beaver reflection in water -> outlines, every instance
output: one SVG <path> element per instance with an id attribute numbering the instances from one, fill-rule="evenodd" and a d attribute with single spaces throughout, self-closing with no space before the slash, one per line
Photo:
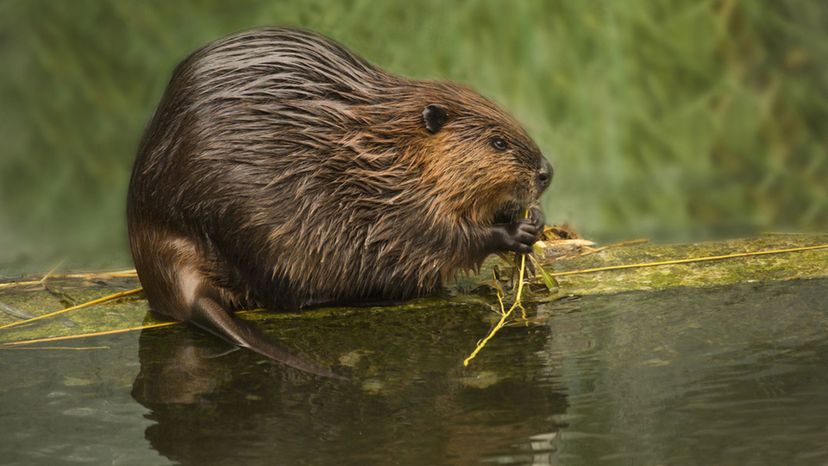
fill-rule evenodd
<path id="1" fill-rule="evenodd" d="M 232 317 L 235 309 L 262 307 L 275 310 L 297 310 L 310 305 L 402 300 L 434 293 L 458 270 L 475 269 L 490 253 L 502 252 L 528 253 L 542 231 L 543 215 L 535 202 L 551 181 L 552 169 L 532 140 L 514 119 L 478 93 L 454 83 L 413 80 L 385 73 L 329 39 L 307 31 L 267 27 L 231 36 L 202 47 L 178 65 L 140 144 L 129 187 L 127 211 L 130 243 L 135 266 L 153 311 L 192 323 L 232 343 L 290 365 L 321 373 L 264 337 L 252 326 Z M 529 207 L 530 217 L 523 220 L 521 212 Z"/>

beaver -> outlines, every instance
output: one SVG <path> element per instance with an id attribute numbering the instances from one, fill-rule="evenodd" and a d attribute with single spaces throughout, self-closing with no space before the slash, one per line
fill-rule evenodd
<path id="1" fill-rule="evenodd" d="M 238 346 L 247 347 L 267 357 L 306 370 L 317 371 L 232 314 L 239 309 L 299 310 L 314 305 L 398 301 L 435 293 L 455 272 L 477 268 L 488 255 L 500 252 L 528 253 L 542 232 L 544 216 L 536 201 L 551 181 L 553 169 L 523 128 L 495 104 L 469 88 L 450 82 L 415 80 L 386 73 L 327 37 L 299 29 L 270 27 L 239 33 L 208 44 L 183 60 L 175 69 L 161 101 L 141 139 L 128 190 L 127 211 L 129 240 L 135 266 L 152 310 L 165 316 L 194 324 Z"/>

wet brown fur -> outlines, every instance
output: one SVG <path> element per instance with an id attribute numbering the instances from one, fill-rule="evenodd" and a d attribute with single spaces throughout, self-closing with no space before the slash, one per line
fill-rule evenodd
<path id="1" fill-rule="evenodd" d="M 142 140 L 129 188 L 128 213 L 130 243 L 138 272 L 154 310 L 187 321 L 195 302 L 207 296 L 227 311 L 249 306 L 292 310 L 319 303 L 411 298 L 432 293 L 459 270 L 476 268 L 491 251 L 489 231 L 500 215 L 513 214 L 535 202 L 543 187 L 535 181 L 543 156 L 519 124 L 490 101 L 466 87 L 447 82 L 419 81 L 387 74 L 323 36 L 293 29 L 264 28 L 221 39 L 193 53 L 177 67 L 165 94 Z M 423 108 L 435 104 L 446 111 L 445 124 L 432 135 L 423 125 Z M 508 141 L 508 151 L 494 151 L 490 140 L 497 135 Z"/>

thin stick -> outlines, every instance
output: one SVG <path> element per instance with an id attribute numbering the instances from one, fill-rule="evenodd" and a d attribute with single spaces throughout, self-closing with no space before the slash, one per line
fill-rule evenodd
<path id="1" fill-rule="evenodd" d="M 606 245 L 601 247 L 592 249 L 581 254 L 575 257 L 581 257 L 590 255 L 598 253 L 608 249 L 620 247 L 625 247 L 634 245 L 643 244 L 649 242 L 649 239 L 636 239 L 612 243 Z"/>
<path id="2" fill-rule="evenodd" d="M 507 312 L 502 312 L 503 307 L 502 298 L 498 295 L 501 308 L 501 316 L 499 320 L 486 337 L 479 341 L 476 347 L 473 351 L 462 363 L 465 368 L 505 324 L 507 320 L 516 308 L 521 309 L 524 320 L 526 320 L 525 311 L 521 303 L 521 299 L 524 282 L 524 277 L 527 254 L 521 254 L 521 262 L 519 270 L 519 280 L 514 302 Z M 525 213 L 525 218 L 528 218 L 528 209 Z"/>
<path id="3" fill-rule="evenodd" d="M 39 282 L 41 285 L 45 284 L 46 280 L 63 264 L 64 260 L 62 260 L 57 264 L 44 275 Z"/>
<path id="4" fill-rule="evenodd" d="M 184 323 L 180 321 L 163 322 L 113 330 L 63 336 L 53 337 L 47 337 L 38 339 L 22 340 L 0 343 L 0 349 L 11 349 L 7 347 L 22 345 L 79 339 L 118 334 L 147 329 L 159 328 L 182 324 Z M 243 315 L 261 312 L 265 309 L 252 309 L 239 311 L 234 314 L 238 315 Z"/>
<path id="5" fill-rule="evenodd" d="M 631 264 L 601 267 L 560 272 L 549 273 L 550 276 L 554 277 L 592 273 L 604 271 L 639 268 L 691 263 L 709 261 L 721 260 L 733 258 L 787 253 L 821 249 L 828 249 L 828 244 L 822 244 L 822 245 L 762 251 L 712 256 L 655 262 Z"/>
<path id="6" fill-rule="evenodd" d="M 42 279 L 33 280 L 19 281 L 12 282 L 0 283 L 0 289 L 12 287 L 23 286 L 38 285 L 42 283 Z"/>
<path id="7" fill-rule="evenodd" d="M 0 330 L 14 327 L 62 314 L 91 306 L 142 292 L 144 288 L 136 288 L 134 289 L 120 292 L 99 298 L 60 310 L 23 320 L 13 322 L 0 326 Z"/>
<path id="8" fill-rule="evenodd" d="M 181 324 L 181 322 L 175 321 L 158 323 L 113 330 L 96 332 L 81 334 L 42 338 L 38 339 L 14 341 L 1 344 L 0 349 L 4 346 L 9 347 L 39 343 L 70 340 L 101 336 L 111 335 L 125 333 L 140 330 L 158 328 Z"/>
<path id="9" fill-rule="evenodd" d="M 499 320 L 486 337 L 479 341 L 476 347 L 473 351 L 463 362 L 464 367 L 468 366 L 469 362 L 476 357 L 476 356 L 486 345 L 505 324 L 507 320 L 515 309 L 519 307 L 522 309 L 520 302 L 523 286 L 526 254 L 522 254 L 521 259 L 521 265 L 519 273 L 519 282 L 514 302 L 507 312 L 502 312 Z M 502 301 L 499 296 L 501 304 L 501 309 L 503 308 Z"/>
<path id="10" fill-rule="evenodd" d="M 0 283 L 0 289 L 5 288 L 21 286 L 41 285 L 47 278 L 52 279 L 84 279 L 89 280 L 99 278 L 132 278 L 137 277 L 137 272 L 133 269 L 122 270 L 110 272 L 90 273 L 54 274 L 48 273 L 39 279 L 35 279 Z"/>
<path id="11" fill-rule="evenodd" d="M 636 239 L 626 240 L 608 244 L 604 247 L 611 248 L 620 247 L 624 247 L 648 243 L 650 240 L 647 238 L 640 238 Z"/>
<path id="12" fill-rule="evenodd" d="M 110 349 L 110 346 L 94 346 L 82 347 L 60 346 L 32 347 L 3 347 L 6 345 L 0 345 L 0 350 L 8 351 L 25 350 L 59 350 L 76 351 L 95 350 L 106 349 Z"/>

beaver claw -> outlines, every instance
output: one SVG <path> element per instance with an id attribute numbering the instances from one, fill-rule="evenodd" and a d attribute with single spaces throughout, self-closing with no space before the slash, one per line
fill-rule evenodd
<path id="1" fill-rule="evenodd" d="M 545 216 L 543 212 L 540 208 L 536 206 L 529 207 L 529 218 L 531 221 L 540 231 L 542 234 L 545 227 Z"/>

